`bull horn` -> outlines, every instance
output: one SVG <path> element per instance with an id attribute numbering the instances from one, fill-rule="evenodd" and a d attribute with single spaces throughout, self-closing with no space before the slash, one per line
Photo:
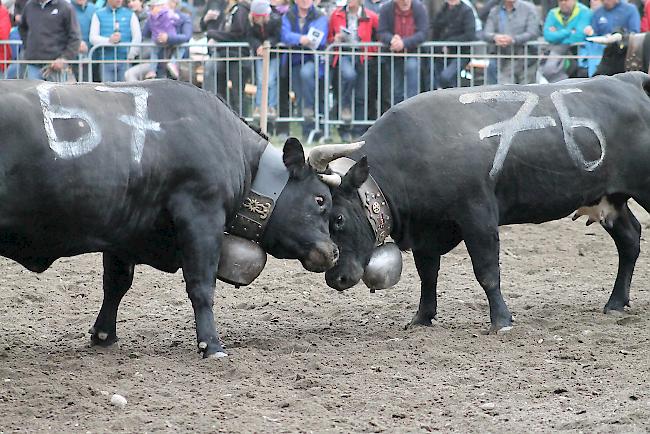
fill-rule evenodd
<path id="1" fill-rule="evenodd" d="M 623 37 L 621 33 L 612 33 L 614 34 L 609 34 L 601 36 L 594 36 L 586 38 L 588 41 L 600 44 L 607 45 L 613 43 L 620 42 Z"/>
<path id="2" fill-rule="evenodd" d="M 346 156 L 361 148 L 366 143 L 363 141 L 347 144 L 334 144 L 320 145 L 312 148 L 307 159 L 309 165 L 319 172 L 322 172 L 326 170 L 328 163 L 338 158 Z"/>
<path id="3" fill-rule="evenodd" d="M 341 184 L 342 180 L 341 176 L 337 174 L 320 174 L 318 175 L 322 182 L 331 187 L 335 188 L 339 186 Z"/>

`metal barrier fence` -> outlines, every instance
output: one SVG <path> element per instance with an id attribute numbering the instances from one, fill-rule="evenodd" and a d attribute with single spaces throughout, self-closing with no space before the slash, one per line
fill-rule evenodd
<path id="1" fill-rule="evenodd" d="M 289 122 L 301 122 L 304 137 L 310 143 L 320 137 L 329 138 L 336 127 L 343 138 L 361 135 L 383 112 L 393 105 L 420 92 L 442 88 L 501 83 L 531 83 L 540 80 L 539 68 L 542 61 L 555 58 L 580 62 L 589 57 L 584 55 L 549 56 L 545 51 L 549 46 L 544 42 L 532 42 L 514 49 L 503 49 L 481 42 L 426 42 L 413 53 L 387 53 L 380 43 L 332 44 L 321 51 L 291 49 L 284 47 L 264 47 L 263 57 L 251 52 L 247 43 L 192 43 L 165 48 L 152 43 L 95 45 L 88 53 L 73 61 L 61 72 L 53 71 L 45 78 L 54 81 L 130 81 L 165 75 L 189 82 L 219 95 L 241 116 L 250 121 L 259 119 L 266 130 L 267 120 L 276 133 L 288 133 Z M 31 78 L 30 72 L 48 72 L 47 66 L 52 63 L 20 60 L 21 41 L 0 41 L 0 45 L 9 44 L 19 59 L 7 61 L 6 78 Z"/>

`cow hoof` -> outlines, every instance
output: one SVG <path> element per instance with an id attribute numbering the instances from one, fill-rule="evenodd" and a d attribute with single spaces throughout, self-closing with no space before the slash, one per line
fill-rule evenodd
<path id="1" fill-rule="evenodd" d="M 204 354 L 204 358 L 218 359 L 219 358 L 228 357 L 228 354 L 222 351 L 221 351 L 211 354 L 208 355 Z"/>
<path id="2" fill-rule="evenodd" d="M 509 324 L 494 325 L 494 324 L 489 327 L 483 334 L 488 335 L 495 334 L 493 335 L 499 334 L 503 334 L 507 333 L 512 330 L 513 326 L 511 321 Z"/>
<path id="3" fill-rule="evenodd" d="M 621 314 L 625 313 L 625 306 L 630 307 L 630 305 L 629 301 L 625 302 L 613 302 L 609 301 L 605 306 L 603 312 L 606 314 Z"/>
<path id="4" fill-rule="evenodd" d="M 432 319 L 437 320 L 436 316 L 431 317 L 422 315 L 416 314 L 410 322 L 404 326 L 405 331 L 406 330 L 417 327 L 433 327 Z"/>
<path id="5" fill-rule="evenodd" d="M 98 346 L 107 347 L 113 344 L 118 341 L 117 335 L 102 331 L 97 331 L 95 327 L 93 327 L 88 331 L 91 335 L 91 346 Z"/>

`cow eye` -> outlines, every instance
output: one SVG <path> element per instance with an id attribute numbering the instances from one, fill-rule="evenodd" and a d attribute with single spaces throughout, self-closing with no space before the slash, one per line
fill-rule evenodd
<path id="1" fill-rule="evenodd" d="M 344 218 L 343 215 L 338 215 L 335 220 L 335 224 L 338 229 L 339 229 L 343 226 L 344 222 Z"/>
<path id="2" fill-rule="evenodd" d="M 319 206 L 323 206 L 325 202 L 325 198 L 322 196 L 316 196 L 315 199 L 317 203 Z"/>

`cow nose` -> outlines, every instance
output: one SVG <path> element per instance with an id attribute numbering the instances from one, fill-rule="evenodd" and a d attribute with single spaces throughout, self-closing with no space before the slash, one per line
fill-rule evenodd
<path id="1" fill-rule="evenodd" d="M 338 262 L 339 256 L 339 251 L 337 247 L 338 246 L 334 246 L 332 252 L 332 260 L 333 264 L 336 264 Z"/>
<path id="2" fill-rule="evenodd" d="M 347 289 L 349 281 L 348 277 L 344 275 L 341 275 L 336 278 L 337 288 L 338 291 L 342 291 L 346 289 Z"/>

